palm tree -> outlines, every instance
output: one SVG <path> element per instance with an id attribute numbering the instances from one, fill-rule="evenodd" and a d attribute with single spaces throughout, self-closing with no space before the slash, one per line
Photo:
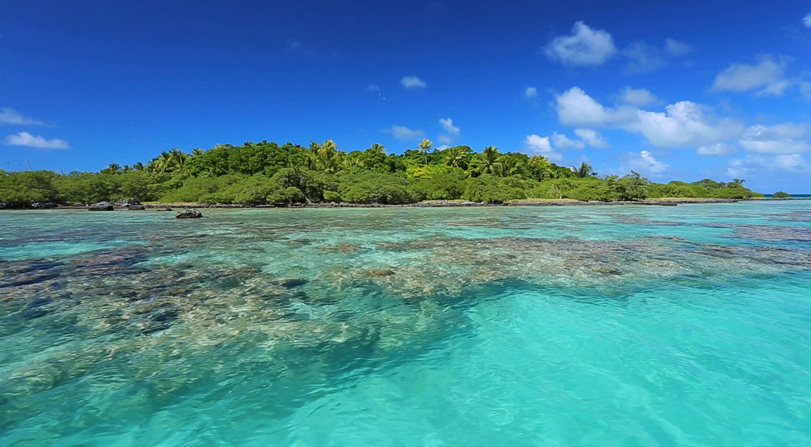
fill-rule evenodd
<path id="1" fill-rule="evenodd" d="M 495 171 L 499 176 L 504 177 L 520 175 L 523 175 L 525 171 L 523 164 L 516 157 L 512 157 L 504 154 L 503 156 L 499 157 L 495 167 Z"/>
<path id="2" fill-rule="evenodd" d="M 552 173 L 553 171 L 551 162 L 545 157 L 540 155 L 533 155 L 530 160 L 529 164 L 532 171 L 533 177 L 535 180 L 540 181 L 546 178 L 552 177 Z"/>
<path id="3" fill-rule="evenodd" d="M 379 154 L 385 156 L 386 154 L 385 148 L 384 146 L 377 143 L 374 143 L 367 151 L 371 153 L 372 154 Z"/>
<path id="4" fill-rule="evenodd" d="M 168 173 L 182 168 L 189 156 L 185 153 L 176 148 L 172 148 L 169 152 L 163 151 L 161 155 L 152 160 L 153 169 L 160 173 Z"/>
<path id="5" fill-rule="evenodd" d="M 194 157 L 201 155 L 202 155 L 205 151 L 199 148 L 194 148 L 191 153 L 191 156 Z"/>
<path id="6" fill-rule="evenodd" d="M 594 171 L 591 165 L 587 163 L 583 162 L 579 167 L 572 167 L 572 171 L 574 172 L 574 176 L 578 178 L 585 178 L 598 175 Z"/>
<path id="7" fill-rule="evenodd" d="M 492 146 L 487 146 L 482 152 L 479 156 L 480 167 L 479 168 L 480 172 L 483 173 L 494 174 L 498 168 L 499 163 L 499 159 L 500 153 L 496 147 Z"/>
<path id="8" fill-rule="evenodd" d="M 465 157 L 465 152 L 462 148 L 458 146 L 453 146 L 455 147 L 448 148 L 445 152 L 446 165 L 456 167 L 462 167 L 459 165 L 463 164 Z"/>
<path id="9" fill-rule="evenodd" d="M 324 144 L 320 146 L 320 148 L 317 153 L 317 167 L 325 172 L 334 173 L 340 170 L 340 168 L 344 153 L 337 150 L 337 146 L 333 140 L 326 140 Z"/>
<path id="10" fill-rule="evenodd" d="M 117 163 L 113 162 L 108 165 L 108 167 L 102 170 L 101 173 L 108 174 L 118 174 L 122 172 L 123 170 L 121 166 Z"/>
<path id="11" fill-rule="evenodd" d="M 425 158 L 425 162 L 426 166 L 428 164 L 427 155 L 428 151 L 430 151 L 432 147 L 432 143 L 430 139 L 424 138 L 421 142 L 419 146 L 418 150 L 424 154 Z"/>

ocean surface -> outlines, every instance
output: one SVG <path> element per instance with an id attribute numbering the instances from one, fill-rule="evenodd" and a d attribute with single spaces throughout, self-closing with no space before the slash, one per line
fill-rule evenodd
<path id="1" fill-rule="evenodd" d="M 811 201 L 756 202 L 668 207 L 494 207 L 480 208 L 203 210 L 204 219 L 178 220 L 169 212 L 6 211 L 0 213 L 0 445 L 119 446 L 525 446 L 615 445 L 630 446 L 811 446 Z"/>

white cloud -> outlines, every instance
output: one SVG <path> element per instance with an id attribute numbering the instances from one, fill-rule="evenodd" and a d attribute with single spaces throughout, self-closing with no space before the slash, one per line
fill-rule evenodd
<path id="1" fill-rule="evenodd" d="M 371 84 L 367 86 L 367 90 L 375 92 L 379 92 L 380 90 L 380 89 L 379 85 L 375 84 Z"/>
<path id="2" fill-rule="evenodd" d="M 541 137 L 535 134 L 533 134 L 526 137 L 525 143 L 529 151 L 534 154 L 542 155 L 553 161 L 561 160 L 562 156 L 553 150 L 549 137 Z"/>
<path id="3" fill-rule="evenodd" d="M 660 100 L 648 90 L 643 88 L 639 89 L 634 89 L 629 86 L 624 88 L 620 93 L 620 100 L 625 103 L 641 107 L 651 105 L 656 103 Z"/>
<path id="4" fill-rule="evenodd" d="M 811 151 L 811 144 L 803 140 L 807 136 L 809 129 L 807 125 L 788 123 L 773 126 L 757 125 L 749 127 L 743 135 L 739 143 L 743 148 L 749 151 L 768 154 L 796 154 Z"/>
<path id="5" fill-rule="evenodd" d="M 614 121 L 617 121 L 620 114 L 617 110 L 607 109 L 591 97 L 578 87 L 573 87 L 563 93 L 555 96 L 557 113 L 560 123 L 566 126 L 593 127 L 602 127 Z"/>
<path id="6" fill-rule="evenodd" d="M 665 51 L 669 56 L 674 57 L 679 57 L 689 53 L 693 50 L 689 45 L 685 43 L 668 37 L 665 41 Z"/>
<path id="7" fill-rule="evenodd" d="M 21 132 L 15 135 L 9 135 L 5 140 L 5 145 L 19 146 L 23 146 L 41 149 L 68 149 L 69 145 L 67 141 L 59 139 L 48 140 L 40 136 L 35 136 L 27 132 Z"/>
<path id="8" fill-rule="evenodd" d="M 557 60 L 566 65 L 601 65 L 613 56 L 617 51 L 611 35 L 606 31 L 592 29 L 580 20 L 574 24 L 570 35 L 554 37 L 544 48 L 545 54 L 552 60 Z"/>
<path id="9" fill-rule="evenodd" d="M 776 156 L 773 163 L 775 168 L 794 172 L 811 170 L 811 166 L 805 162 L 801 154 L 785 154 Z"/>
<path id="10" fill-rule="evenodd" d="M 717 143 L 710 145 L 702 146 L 697 149 L 697 154 L 704 156 L 719 156 L 728 155 L 736 152 L 737 150 L 735 146 L 731 144 L 727 143 Z"/>
<path id="11" fill-rule="evenodd" d="M 537 97 L 537 88 L 535 87 L 527 87 L 525 91 L 525 97 L 531 99 Z"/>
<path id="12" fill-rule="evenodd" d="M 574 87 L 556 97 L 556 107 L 559 120 L 564 126 L 601 127 L 609 126 L 644 135 L 650 144 L 657 147 L 697 147 L 737 138 L 744 132 L 743 123 L 727 118 L 719 118 L 705 113 L 701 105 L 688 101 L 683 101 L 666 106 L 665 112 L 654 112 L 628 106 L 621 106 L 617 108 L 607 108 L 595 100 L 578 87 Z"/>
<path id="13" fill-rule="evenodd" d="M 762 58 L 760 63 L 756 65 L 740 64 L 733 64 L 716 76 L 712 89 L 716 91 L 729 91 L 746 92 L 756 90 L 758 95 L 773 95 L 780 96 L 792 83 L 784 77 L 785 63 L 775 61 L 770 55 Z"/>
<path id="14" fill-rule="evenodd" d="M 736 121 L 728 118 L 718 118 L 705 114 L 701 105 L 688 101 L 682 101 L 666 106 L 664 113 L 638 110 L 636 120 L 623 125 L 624 129 L 644 135 L 651 145 L 659 147 L 696 147 L 710 144 L 734 138 L 741 134 L 744 125 Z"/>
<path id="15" fill-rule="evenodd" d="M 663 173 L 668 169 L 669 165 L 662 162 L 657 159 L 648 151 L 642 150 L 639 154 L 633 153 L 628 153 L 625 158 L 624 168 L 639 172 L 641 174 L 649 176 L 656 176 Z"/>
<path id="16" fill-rule="evenodd" d="M 445 133 L 440 135 L 438 139 L 440 143 L 451 144 L 454 140 L 460 136 L 460 128 L 454 126 L 452 119 L 448 118 L 441 118 L 439 122 L 443 129 Z"/>
<path id="17" fill-rule="evenodd" d="M 551 138 L 555 148 L 561 150 L 575 149 L 578 150 L 585 148 L 585 143 L 581 141 L 569 139 L 566 135 L 554 132 Z"/>
<path id="18" fill-rule="evenodd" d="M 397 125 L 393 125 L 393 126 L 385 131 L 392 133 L 393 137 L 398 140 L 404 141 L 413 140 L 417 140 L 423 138 L 424 134 L 423 130 L 413 130 L 406 127 Z"/>
<path id="19" fill-rule="evenodd" d="M 630 60 L 624 70 L 624 74 L 638 74 L 645 73 L 657 70 L 665 65 L 665 60 L 661 57 L 660 50 L 656 47 L 641 41 L 637 41 L 632 44 L 621 53 Z"/>
<path id="20" fill-rule="evenodd" d="M 610 147 L 610 145 L 599 132 L 591 129 L 579 128 L 574 129 L 574 133 L 584 142 L 589 146 L 595 148 L 606 148 Z"/>
<path id="21" fill-rule="evenodd" d="M 771 157 L 765 157 L 761 155 L 751 154 L 744 158 L 731 160 L 728 168 L 726 172 L 729 177 L 736 178 L 741 178 L 751 173 L 762 173 L 764 170 L 776 173 L 811 173 L 811 164 L 805 161 L 801 154 L 784 154 Z"/>
<path id="22" fill-rule="evenodd" d="M 401 79 L 401 83 L 406 89 L 427 88 L 427 84 L 422 80 L 416 76 L 406 76 Z"/>
<path id="23" fill-rule="evenodd" d="M 44 125 L 43 121 L 34 120 L 33 118 L 24 116 L 20 114 L 12 108 L 0 108 L 0 124 L 23 125 Z"/>
<path id="24" fill-rule="evenodd" d="M 460 133 L 460 128 L 454 126 L 452 119 L 448 118 L 440 118 L 439 122 L 445 132 L 451 135 L 458 136 Z"/>
<path id="25" fill-rule="evenodd" d="M 806 27 L 811 27 L 811 14 L 807 14 L 803 19 L 803 22 Z"/>

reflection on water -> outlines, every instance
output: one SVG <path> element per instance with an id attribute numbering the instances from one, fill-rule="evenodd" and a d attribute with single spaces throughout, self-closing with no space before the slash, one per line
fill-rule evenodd
<path id="1" fill-rule="evenodd" d="M 201 221 L 176 220 L 164 213 L 5 212 L 0 219 L 0 443 L 40 444 L 205 445 L 228 442 L 249 445 L 355 445 L 399 439 L 403 445 L 470 445 L 604 443 L 716 445 L 720 442 L 808 443 L 809 360 L 806 354 L 811 338 L 811 202 L 781 202 L 651 207 L 277 210 L 209 210 Z"/>

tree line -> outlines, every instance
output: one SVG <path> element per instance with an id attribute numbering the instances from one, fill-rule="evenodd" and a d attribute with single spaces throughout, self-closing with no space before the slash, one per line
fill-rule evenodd
<path id="1" fill-rule="evenodd" d="M 436 149 L 426 138 L 418 147 L 401 154 L 389 154 L 382 145 L 374 144 L 365 150 L 341 151 L 333 140 L 303 146 L 291 144 L 278 145 L 272 142 L 246 143 L 240 146 L 218 145 L 208 150 L 195 149 L 189 153 L 176 149 L 165 151 L 145 164 L 123 165 L 112 163 L 98 173 L 76 171 L 64 174 L 47 171 L 0 171 L 0 202 L 7 207 L 26 207 L 34 203 L 87 204 L 105 200 L 133 198 L 144 201 L 210 203 L 275 204 L 334 202 L 400 204 L 431 200 L 465 200 L 496 203 L 519 199 L 565 199 L 607 201 L 670 197 L 687 198 L 748 198 L 760 196 L 743 186 L 744 180 L 724 183 L 707 179 L 691 183 L 674 181 L 666 184 L 653 183 L 635 172 L 622 177 L 614 175 L 600 176 L 586 163 L 571 168 L 557 165 L 543 156 L 501 151 L 491 145 L 476 153 L 468 145 Z"/>

